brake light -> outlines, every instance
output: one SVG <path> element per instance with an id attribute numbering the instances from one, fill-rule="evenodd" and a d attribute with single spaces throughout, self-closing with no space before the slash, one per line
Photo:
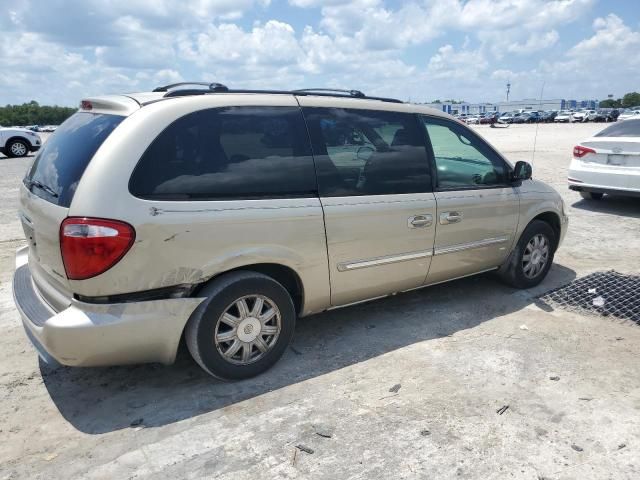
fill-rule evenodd
<path id="1" fill-rule="evenodd" d="M 81 280 L 97 276 L 112 267 L 126 254 L 133 244 L 135 239 L 135 229 L 130 225 L 122 221 L 88 218 L 80 218 L 68 217 L 62 223 L 60 229 L 60 242 L 62 257 L 67 277 L 72 280 Z"/>
<path id="2" fill-rule="evenodd" d="M 82 100 L 80 106 L 81 109 L 84 110 L 92 110 L 93 106 L 91 101 L 86 100 Z"/>
<path id="3" fill-rule="evenodd" d="M 590 148 L 579 145 L 574 147 L 573 152 L 573 156 L 577 158 L 581 158 L 590 153 L 596 154 L 596 151 Z"/>

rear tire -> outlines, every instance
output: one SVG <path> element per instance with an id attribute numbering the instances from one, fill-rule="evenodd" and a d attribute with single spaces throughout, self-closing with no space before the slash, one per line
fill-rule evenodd
<path id="1" fill-rule="evenodd" d="M 603 193 L 591 192 L 580 192 L 581 197 L 586 200 L 600 200 L 602 199 L 604 194 Z"/>
<path id="2" fill-rule="evenodd" d="M 27 155 L 29 151 L 29 147 L 25 141 L 21 140 L 12 140 L 6 147 L 6 152 L 7 156 L 12 158 L 19 157 L 23 157 Z"/>
<path id="3" fill-rule="evenodd" d="M 539 284 L 546 276 L 552 264 L 557 244 L 556 234 L 551 226 L 546 222 L 539 220 L 534 220 L 526 227 L 508 261 L 499 269 L 498 274 L 502 281 L 511 286 L 521 289 L 531 288 Z"/>
<path id="4" fill-rule="evenodd" d="M 232 380 L 246 379 L 257 375 L 265 371 L 275 364 L 284 353 L 292 338 L 295 329 L 296 311 L 290 294 L 281 284 L 270 277 L 256 272 L 246 271 L 239 271 L 223 275 L 202 289 L 198 296 L 207 297 L 194 312 L 187 324 L 185 331 L 186 344 L 193 358 L 206 372 L 219 379 Z"/>

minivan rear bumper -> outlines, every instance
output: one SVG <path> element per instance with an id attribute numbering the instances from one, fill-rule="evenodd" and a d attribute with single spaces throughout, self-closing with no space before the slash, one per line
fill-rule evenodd
<path id="1" fill-rule="evenodd" d="M 22 318 L 27 335 L 43 360 L 49 363 L 73 366 L 101 366 L 156 362 L 170 364 L 174 362 L 183 329 L 193 311 L 202 302 L 203 298 L 184 298 L 109 304 L 93 304 L 71 300 L 69 307 L 57 313 L 41 297 L 31 278 L 26 252 L 28 246 L 17 251 L 13 287 L 15 304 Z"/>

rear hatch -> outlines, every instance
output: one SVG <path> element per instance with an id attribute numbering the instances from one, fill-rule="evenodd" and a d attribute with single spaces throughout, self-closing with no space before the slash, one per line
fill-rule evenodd
<path id="1" fill-rule="evenodd" d="M 622 167 L 640 168 L 640 119 L 638 120 L 629 120 L 621 122 L 617 122 L 601 131 L 593 137 L 583 142 L 583 146 L 593 149 L 597 153 L 584 156 L 582 161 Z"/>
<path id="2" fill-rule="evenodd" d="M 45 143 L 25 177 L 20 192 L 20 217 L 29 247 L 29 268 L 35 285 L 45 300 L 58 312 L 69 305 L 71 295 L 60 248 L 59 234 L 62 221 L 66 218 L 77 187 L 86 168 L 94 155 L 104 141 L 125 117 L 121 111 L 105 113 L 105 105 L 94 110 L 90 101 L 83 101 L 84 111 L 79 111 L 66 120 Z"/>
<path id="3" fill-rule="evenodd" d="M 607 138 L 600 139 L 594 138 L 581 143 L 581 145 L 595 150 L 595 154 L 586 155 L 581 161 L 621 167 L 629 167 L 636 168 L 640 167 L 640 142 L 629 138 Z"/>

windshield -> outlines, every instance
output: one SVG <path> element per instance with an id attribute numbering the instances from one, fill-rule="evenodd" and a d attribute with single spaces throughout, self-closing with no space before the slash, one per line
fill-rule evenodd
<path id="1" fill-rule="evenodd" d="M 120 116 L 82 112 L 73 115 L 62 124 L 44 145 L 24 179 L 24 183 L 31 192 L 52 203 L 69 208 L 74 194 L 81 177 L 94 154 L 109 135 L 125 117 Z"/>
<path id="2" fill-rule="evenodd" d="M 628 120 L 613 124 L 595 135 L 597 137 L 640 137 L 640 119 L 634 119 L 632 120 Z"/>

